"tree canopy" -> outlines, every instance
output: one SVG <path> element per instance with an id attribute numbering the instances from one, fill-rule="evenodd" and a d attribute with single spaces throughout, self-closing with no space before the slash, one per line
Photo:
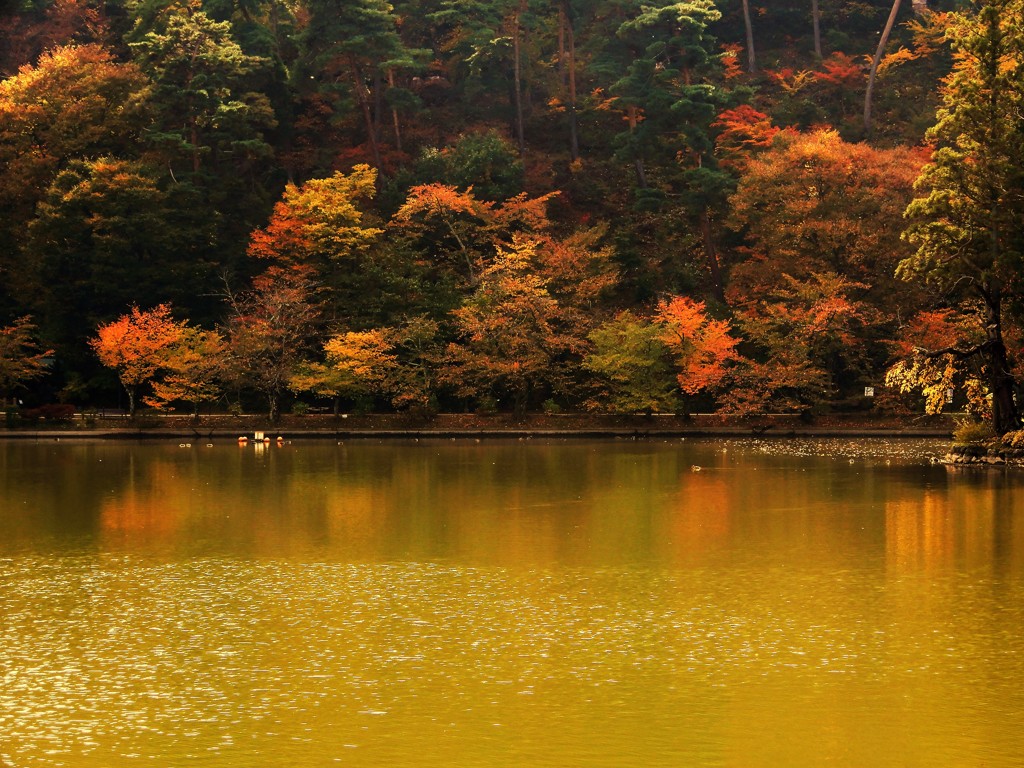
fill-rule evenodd
<path id="1" fill-rule="evenodd" d="M 102 13 L 83 0 L 39 1 L 0 9 L 0 325 L 14 333 L 10 356 L 26 365 L 7 381 L 28 400 L 105 402 L 121 389 L 153 408 L 281 408 L 330 400 L 334 408 L 435 409 L 781 410 L 810 414 L 831 408 L 868 408 L 864 387 L 887 390 L 876 407 L 937 409 L 952 395 L 1004 432 L 1019 427 L 1017 362 L 1024 334 L 1020 285 L 1024 199 L 1021 114 L 1024 11 L 1020 0 L 982 0 L 944 12 L 898 2 L 775 4 L 617 0 L 163 0 L 107 3 Z M 121 362 L 117 344 L 97 341 L 160 312 L 170 331 L 161 352 Z"/>

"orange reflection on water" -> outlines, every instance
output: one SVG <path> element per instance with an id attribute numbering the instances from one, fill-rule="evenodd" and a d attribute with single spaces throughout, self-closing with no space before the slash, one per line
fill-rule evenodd
<path id="1" fill-rule="evenodd" d="M 184 483 L 174 464 L 158 459 L 141 465 L 133 461 L 128 464 L 126 481 L 121 489 L 112 491 L 101 500 L 98 519 L 99 541 L 102 547 L 146 546 L 179 538 L 190 508 L 189 500 L 190 492 L 188 483 Z"/>
<path id="2" fill-rule="evenodd" d="M 969 476 L 957 473 L 948 487 L 925 489 L 917 496 L 902 496 L 886 503 L 886 556 L 889 570 L 894 573 L 938 573 L 956 571 L 975 571 L 1020 572 L 1024 564 L 1024 526 L 1021 522 L 1021 503 L 1024 499 L 1015 487 L 1006 483 L 1006 478 L 993 470 L 983 470 L 984 474 Z"/>

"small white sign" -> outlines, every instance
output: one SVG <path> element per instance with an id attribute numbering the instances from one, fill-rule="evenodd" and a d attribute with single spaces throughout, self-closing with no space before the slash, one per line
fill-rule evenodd
<path id="1" fill-rule="evenodd" d="M 874 397 L 875 394 L 874 387 L 864 387 L 864 397 Z"/>
<path id="2" fill-rule="evenodd" d="M 952 404 L 954 397 L 954 389 L 948 389 L 946 395 L 946 404 Z"/>

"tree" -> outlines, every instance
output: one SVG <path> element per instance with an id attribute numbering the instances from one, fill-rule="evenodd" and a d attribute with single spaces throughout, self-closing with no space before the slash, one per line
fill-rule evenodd
<path id="1" fill-rule="evenodd" d="M 57 174 L 77 158 L 135 153 L 146 121 L 148 88 L 145 77 L 134 64 L 117 63 L 109 51 L 98 45 L 60 47 L 43 54 L 34 66 L 24 65 L 16 75 L 0 82 L 0 207 L 5 213 L 0 219 L 0 282 L 13 293 L 29 294 L 38 288 L 27 281 L 23 262 L 18 257 L 35 207 Z"/>
<path id="2" fill-rule="evenodd" d="M 865 134 L 870 136 L 872 129 L 872 100 L 874 85 L 880 62 L 901 5 L 901 0 L 893 0 L 892 6 L 869 69 L 867 85 L 865 94 L 863 124 Z"/>
<path id="3" fill-rule="evenodd" d="M 532 25 L 533 18 L 527 0 L 443 0 L 440 10 L 431 15 L 437 22 L 452 25 L 451 41 L 447 46 L 457 62 L 466 69 L 467 80 L 472 81 L 474 95 L 484 96 L 490 91 L 507 90 L 512 113 L 508 123 L 515 138 L 520 157 L 525 153 L 524 57 L 523 46 L 525 34 Z M 508 76 L 511 70 L 511 84 Z"/>
<path id="4" fill-rule="evenodd" d="M 134 302 L 151 306 L 164 301 L 192 312 L 204 310 L 202 296 L 212 291 L 213 266 L 205 258 L 205 245 L 211 235 L 207 217 L 194 207 L 196 203 L 175 186 L 165 192 L 160 183 L 160 171 L 140 162 L 103 157 L 93 160 L 72 161 L 57 175 L 38 204 L 22 250 L 28 258 L 22 268 L 25 280 L 34 287 L 31 304 L 43 319 L 42 326 L 65 362 L 85 351 L 86 327 L 114 316 Z"/>
<path id="5" fill-rule="evenodd" d="M 785 274 L 775 289 L 737 314 L 737 323 L 751 346 L 748 358 L 741 361 L 732 375 L 729 409 L 741 412 L 756 412 L 768 409 L 803 412 L 825 401 L 845 387 L 863 385 L 867 367 L 863 328 L 871 313 L 854 294 L 868 287 L 834 273 L 812 274 L 802 281 Z"/>
<path id="6" fill-rule="evenodd" d="M 982 0 L 976 13 L 958 13 L 950 29 L 955 58 L 954 69 L 944 82 L 941 107 L 929 136 L 937 145 L 931 161 L 923 170 L 916 186 L 921 195 L 906 210 L 911 223 L 904 236 L 917 250 L 901 262 L 898 273 L 907 280 L 923 280 L 936 286 L 958 311 L 968 315 L 979 302 L 984 311 L 977 315 L 985 336 L 974 345 L 921 352 L 927 356 L 952 354 L 964 363 L 980 357 L 991 399 L 992 429 L 999 435 L 1020 428 L 1019 410 L 1014 396 L 1016 380 L 1004 336 L 1007 302 L 1020 295 L 1024 248 L 1024 128 L 1019 117 L 1024 109 L 1024 4 L 1019 0 Z"/>
<path id="7" fill-rule="evenodd" d="M 405 202 L 392 218 L 390 228 L 415 242 L 415 247 L 428 251 L 432 260 L 448 262 L 448 269 L 456 271 L 461 281 L 471 287 L 478 283 L 482 272 L 493 259 L 496 246 L 509 243 L 515 235 L 539 234 L 550 226 L 545 206 L 557 193 L 551 193 L 534 198 L 521 194 L 499 203 L 478 200 L 471 187 L 463 191 L 447 185 L 430 184 L 414 186 L 410 191 Z"/>
<path id="8" fill-rule="evenodd" d="M 0 327 L 0 402 L 6 403 L 7 399 L 14 390 L 24 387 L 26 383 L 45 375 L 48 369 L 48 356 L 53 353 L 49 350 L 43 351 L 34 337 L 35 329 L 30 317 L 25 316 L 4 327 Z"/>
<path id="9" fill-rule="evenodd" d="M 308 391 L 322 397 L 330 397 L 334 399 L 336 415 L 340 398 L 354 398 L 386 392 L 391 382 L 390 377 L 396 366 L 396 356 L 391 353 L 394 347 L 388 332 L 381 328 L 367 331 L 351 331 L 334 335 L 324 345 L 326 363 L 312 362 L 305 365 L 291 378 L 289 386 L 292 391 L 299 392 Z"/>
<path id="10" fill-rule="evenodd" d="M 161 13 L 153 30 L 142 33 L 137 41 L 130 43 L 140 66 L 153 80 L 156 123 L 150 132 L 150 140 L 168 151 L 171 161 L 186 157 L 188 165 L 177 169 L 177 174 L 197 181 L 204 164 L 221 170 L 222 180 L 245 174 L 252 160 L 269 155 L 270 150 L 263 133 L 275 125 L 276 120 L 267 96 L 247 88 L 247 78 L 256 70 L 267 65 L 267 59 L 245 54 L 232 36 L 230 22 L 214 22 L 206 13 L 191 6 L 181 9 L 172 6 Z"/>
<path id="11" fill-rule="evenodd" d="M 981 329 L 974 325 L 966 327 L 963 317 L 949 308 L 923 311 L 910 320 L 894 342 L 894 356 L 899 359 L 886 372 L 885 384 L 905 393 L 919 391 L 924 399 L 925 413 L 939 414 L 951 400 L 950 395 L 960 387 L 966 392 L 969 406 L 979 416 L 991 417 L 983 375 L 976 355 L 973 360 L 960 356 L 955 350 L 968 348 L 980 342 Z"/>
<path id="12" fill-rule="evenodd" d="M 568 117 L 570 164 L 577 164 L 580 158 L 578 108 L 576 27 L 577 17 L 572 0 L 561 0 L 558 4 L 559 14 L 559 61 L 564 73 L 564 85 L 566 93 L 566 109 Z"/>
<path id="13" fill-rule="evenodd" d="M 0 164 L 5 169 L 0 181 L 0 198 L 6 205 L 44 187 L 63 164 L 74 158 L 124 152 L 137 145 L 146 120 L 148 89 L 146 78 L 135 64 L 117 62 L 108 50 L 97 44 L 58 47 L 43 54 L 35 65 L 23 65 L 16 75 L 0 82 Z"/>
<path id="14" fill-rule="evenodd" d="M 479 284 L 464 306 L 452 312 L 461 340 L 449 346 L 445 378 L 461 396 L 506 397 L 511 399 L 515 413 L 521 416 L 534 393 L 557 382 L 564 356 L 578 346 L 577 341 L 567 329 L 559 306 L 533 268 L 538 241 L 526 236 L 514 236 L 509 247 L 498 246 L 495 261 L 484 270 Z"/>
<path id="15" fill-rule="evenodd" d="M 722 111 L 711 126 L 716 131 L 715 151 L 723 168 L 741 172 L 746 169 L 747 161 L 757 153 L 771 147 L 775 136 L 779 133 L 780 129 L 774 125 L 768 115 L 748 105 L 740 106 Z"/>
<path id="16" fill-rule="evenodd" d="M 590 404 L 594 409 L 606 408 L 618 413 L 656 412 L 675 411 L 679 404 L 678 386 L 674 383 L 669 349 L 664 340 L 665 330 L 660 325 L 637 317 L 628 310 L 620 313 L 591 332 L 588 337 L 594 349 L 584 357 L 583 366 L 596 375 L 603 392 Z"/>
<path id="17" fill-rule="evenodd" d="M 130 312 L 112 322 L 98 327 L 96 336 L 88 342 L 103 365 L 115 371 L 129 398 L 129 416 L 134 419 L 139 389 L 153 380 L 159 370 L 165 366 L 169 350 L 181 339 L 184 324 L 172 319 L 170 305 L 162 304 L 150 310 L 141 310 L 134 305 Z"/>
<path id="18" fill-rule="evenodd" d="M 699 79 L 712 61 L 713 40 L 707 27 L 721 16 L 708 0 L 689 2 L 662 2 L 636 7 L 615 33 L 626 47 L 618 52 L 625 70 L 611 86 L 610 91 L 625 110 L 628 118 L 628 130 L 620 136 L 619 156 L 633 163 L 642 198 L 650 188 L 646 166 L 650 160 L 672 158 L 674 164 L 679 151 L 696 156 L 710 155 L 711 146 L 706 131 L 715 114 L 714 89 Z"/>
<path id="19" fill-rule="evenodd" d="M 625 71 L 608 89 L 626 113 L 629 128 L 618 136 L 617 158 L 632 162 L 636 177 L 636 209 L 646 211 L 661 211 L 668 205 L 676 206 L 685 217 L 697 224 L 713 295 L 724 302 L 723 282 L 713 231 L 712 210 L 721 206 L 731 186 L 730 176 L 717 167 L 710 127 L 720 108 L 720 94 L 707 78 L 718 66 L 709 26 L 721 16 L 710 1 L 662 2 L 632 8 L 630 16 L 619 26 L 616 35 L 625 45 L 625 50 L 614 51 L 620 58 L 625 53 Z M 656 168 L 657 176 L 648 173 Z"/>
<path id="20" fill-rule="evenodd" d="M 736 349 L 739 339 L 731 335 L 731 327 L 727 321 L 713 319 L 707 316 L 704 303 L 685 297 L 673 297 L 659 302 L 656 319 L 662 330 L 662 339 L 676 359 L 678 386 L 684 394 L 693 395 L 704 392 L 712 392 L 720 386 L 728 374 L 730 365 L 741 359 Z"/>
<path id="21" fill-rule="evenodd" d="M 887 319 L 908 318 L 916 312 L 923 298 L 921 287 L 896 279 L 895 268 L 912 251 L 899 237 L 904 224 L 903 212 L 913 197 L 913 183 L 925 159 L 918 153 L 902 148 L 887 150 L 843 141 L 835 130 L 821 129 L 804 134 L 786 130 L 776 134 L 770 147 L 745 160 L 739 184 L 731 199 L 730 227 L 745 238 L 745 257 L 731 268 L 728 293 L 730 303 L 742 307 L 764 298 L 778 287 L 780 273 L 805 281 L 815 273 L 834 272 L 851 280 L 873 285 L 870 300 Z"/>
<path id="22" fill-rule="evenodd" d="M 226 368 L 228 378 L 241 387 L 250 387 L 267 397 L 270 421 L 278 421 L 280 398 L 300 369 L 307 356 L 310 341 L 320 321 L 320 306 L 316 299 L 318 286 L 311 268 L 299 265 L 288 267 L 273 266 L 254 279 L 252 289 L 240 295 L 229 295 L 230 312 L 226 324 L 228 347 Z"/>
<path id="23" fill-rule="evenodd" d="M 742 0 L 742 8 L 744 21 L 748 66 L 748 72 L 752 74 L 756 73 L 756 58 L 755 54 L 753 30 L 751 19 L 750 5 L 749 0 Z"/>
<path id="24" fill-rule="evenodd" d="M 16 3 L 0 4 L 0 40 L 5 41 L 0 47 L 0 76 L 16 73 L 20 67 L 34 61 L 48 51 L 67 45 L 83 45 L 97 42 L 108 35 L 107 23 L 102 10 L 89 0 L 55 0 L 44 8 L 42 3 Z M 16 8 L 22 13 L 11 13 Z"/>
<path id="25" fill-rule="evenodd" d="M 374 166 L 382 169 L 379 104 L 389 71 L 415 68 L 418 52 L 405 48 L 398 33 L 398 20 L 391 5 L 384 0 L 312 0 L 308 3 L 309 21 L 303 37 L 307 65 L 313 78 L 321 79 L 323 89 L 334 90 L 336 82 L 345 82 L 362 116 Z"/>
<path id="26" fill-rule="evenodd" d="M 303 265 L 313 267 L 323 276 L 338 266 L 338 262 L 366 250 L 383 231 L 379 228 L 367 226 L 362 205 L 374 198 L 377 172 L 366 165 L 356 165 L 348 175 L 338 171 L 329 178 L 309 180 L 300 187 L 288 183 L 281 199 L 275 206 L 269 224 L 252 235 L 248 251 L 250 256 L 272 260 L 280 265 Z"/>
<path id="27" fill-rule="evenodd" d="M 146 404 L 156 408 L 170 408 L 174 402 L 186 402 L 192 406 L 193 419 L 198 419 L 201 403 L 215 401 L 221 394 L 220 381 L 223 377 L 227 348 L 224 338 L 217 332 L 183 324 L 179 338 L 165 350 L 163 362 L 163 374 L 152 382 L 153 395 L 143 399 Z"/>
<path id="28" fill-rule="evenodd" d="M 417 160 L 414 172 L 416 181 L 421 184 L 441 184 L 463 190 L 471 188 L 474 196 L 482 201 L 499 202 L 523 192 L 524 166 L 513 145 L 492 129 L 486 132 L 476 132 L 463 134 L 450 145 L 439 148 L 431 147 L 424 149 Z"/>

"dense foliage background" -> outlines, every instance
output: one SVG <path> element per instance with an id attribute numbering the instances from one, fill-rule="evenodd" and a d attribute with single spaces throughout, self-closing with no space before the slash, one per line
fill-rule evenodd
<path id="1" fill-rule="evenodd" d="M 950 394 L 989 415 L 1002 387 L 1012 412 L 999 431 L 1015 427 L 1016 292 L 1015 231 L 1019 192 L 1021 16 L 1019 1 L 955 7 L 848 0 L 785 0 L 770 4 L 612 0 L 7 0 L 0 17 L 0 388 L 26 402 L 190 408 L 327 407 L 420 410 L 788 411 L 834 408 L 902 408 L 943 407 Z M 941 168 L 978 166 L 979 147 L 997 147 L 983 176 L 1001 181 L 985 202 Z M 938 274 L 950 242 L 996 231 L 987 257 Z M 942 185 L 1003 214 L 1001 221 L 935 207 Z M 993 127 L 966 144 L 960 119 Z M 990 106 L 982 117 L 957 117 L 967 104 Z M 958 230 L 938 244 L 936 221 Z"/>

